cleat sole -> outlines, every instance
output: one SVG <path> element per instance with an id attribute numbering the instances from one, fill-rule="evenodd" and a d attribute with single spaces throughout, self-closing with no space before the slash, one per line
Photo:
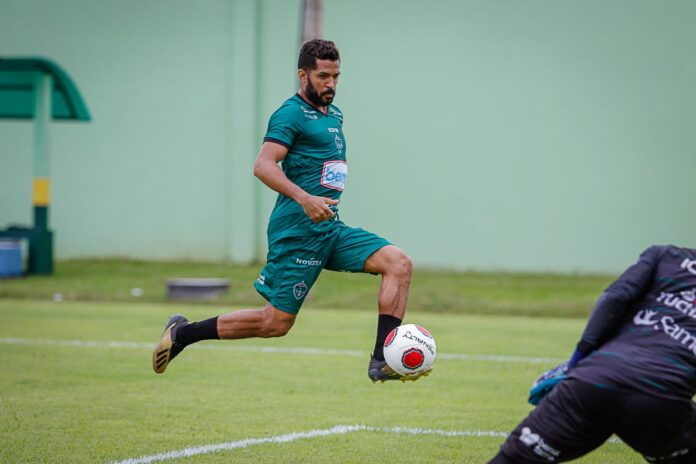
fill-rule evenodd
<path id="1" fill-rule="evenodd" d="M 164 373 L 168 365 L 170 358 L 170 352 L 172 345 L 171 331 L 175 324 L 171 323 L 165 330 L 160 340 L 154 350 L 152 356 L 152 366 L 155 373 L 160 374 Z"/>

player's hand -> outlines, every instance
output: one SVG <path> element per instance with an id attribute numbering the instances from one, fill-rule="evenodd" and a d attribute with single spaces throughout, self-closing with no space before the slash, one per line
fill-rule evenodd
<path id="1" fill-rule="evenodd" d="M 530 392 L 528 402 L 533 405 L 538 405 L 541 400 L 560 382 L 567 378 L 568 366 L 568 362 L 564 362 L 559 365 L 547 371 L 538 377 L 533 383 Z"/>
<path id="2" fill-rule="evenodd" d="M 301 204 L 305 213 L 315 224 L 330 219 L 334 217 L 334 212 L 328 207 L 339 203 L 339 200 L 331 199 L 331 198 L 308 195 L 306 199 Z"/>

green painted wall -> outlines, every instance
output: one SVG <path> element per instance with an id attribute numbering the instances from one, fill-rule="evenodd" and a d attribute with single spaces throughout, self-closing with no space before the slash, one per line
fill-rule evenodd
<path id="1" fill-rule="evenodd" d="M 337 100 L 346 115 L 351 174 L 344 206 L 346 220 L 376 228 L 409 251 L 416 263 L 432 266 L 508 269 L 617 271 L 633 260 L 642 248 L 654 242 L 696 246 L 696 105 L 696 34 L 696 1 L 449 1 L 425 2 L 410 0 L 383 2 L 359 0 L 327 2 L 327 33 L 342 45 L 344 74 Z"/>
<path id="2" fill-rule="evenodd" d="M 649 243 L 673 243 L 696 246 L 696 187 L 692 180 L 696 167 L 696 62 L 693 58 L 696 3 L 689 1 L 405 1 L 326 0 L 325 35 L 338 42 L 344 62 L 336 103 L 345 111 L 350 175 L 340 214 L 347 222 L 377 231 L 407 250 L 418 266 L 513 270 L 618 271 Z M 294 91 L 300 0 L 115 1 L 106 3 L 83 0 L 0 0 L 0 55 L 43 55 L 60 63 L 76 81 L 95 120 L 90 124 L 53 123 L 51 130 L 52 225 L 56 233 L 56 250 L 59 257 L 97 256 L 249 260 L 265 253 L 265 222 L 275 196 L 253 178 L 250 170 L 270 113 Z M 31 221 L 31 124 L 0 121 L 0 226 Z"/>

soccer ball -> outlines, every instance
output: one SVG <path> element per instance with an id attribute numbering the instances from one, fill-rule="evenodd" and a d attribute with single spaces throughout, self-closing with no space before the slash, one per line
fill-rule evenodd
<path id="1" fill-rule="evenodd" d="M 407 376 L 419 374 L 430 369 L 436 357 L 436 343 L 431 333 L 421 326 L 414 324 L 406 324 L 396 328 L 389 333 L 384 344 L 384 354 L 385 360 L 390 367 L 399 374 Z"/>

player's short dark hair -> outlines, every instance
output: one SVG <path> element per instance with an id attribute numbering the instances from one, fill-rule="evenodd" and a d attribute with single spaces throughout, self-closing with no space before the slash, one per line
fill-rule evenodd
<path id="1" fill-rule="evenodd" d="M 336 61 L 340 60 L 339 52 L 334 42 L 321 39 L 314 39 L 307 42 L 302 46 L 299 56 L 298 63 L 298 69 L 303 69 L 306 71 L 311 71 L 317 68 L 316 59 L 325 60 Z"/>

